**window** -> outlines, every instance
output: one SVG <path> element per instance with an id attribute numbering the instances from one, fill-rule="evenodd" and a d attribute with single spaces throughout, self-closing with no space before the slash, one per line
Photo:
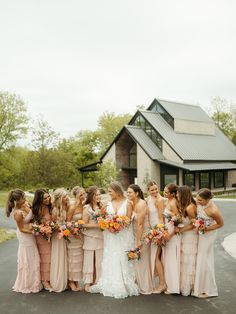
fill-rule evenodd
<path id="1" fill-rule="evenodd" d="M 164 174 L 164 186 L 166 186 L 168 184 L 172 183 L 177 184 L 177 175 L 175 174 Z"/>
<path id="2" fill-rule="evenodd" d="M 193 190 L 195 190 L 195 174 L 193 173 L 185 173 L 184 176 L 184 185 L 190 186 L 189 187 Z"/>
<path id="3" fill-rule="evenodd" d="M 214 173 L 214 187 L 216 188 L 220 188 L 224 186 L 224 175 L 223 171 L 218 171 Z"/>
<path id="4" fill-rule="evenodd" d="M 135 143 L 131 148 L 129 154 L 129 167 L 132 168 L 137 168 L 137 147 Z"/>
<path id="5" fill-rule="evenodd" d="M 208 172 L 207 172 L 200 173 L 200 177 L 199 175 L 200 181 L 200 188 L 210 188 L 210 174 Z"/>

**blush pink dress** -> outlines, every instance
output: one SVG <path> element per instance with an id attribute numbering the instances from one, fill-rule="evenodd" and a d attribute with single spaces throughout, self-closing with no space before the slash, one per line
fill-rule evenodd
<path id="1" fill-rule="evenodd" d="M 17 277 L 15 283 L 13 287 L 13 291 L 17 292 L 26 293 L 35 293 L 39 292 L 42 288 L 40 274 L 40 259 L 36 243 L 35 238 L 32 234 L 21 232 L 17 227 L 17 237 L 19 242 L 18 253 L 18 258 Z M 27 214 L 22 210 L 14 210 L 21 212 L 23 216 L 24 226 L 27 230 L 29 223 L 33 216 L 32 211 Z"/>
<path id="2" fill-rule="evenodd" d="M 39 235 L 35 237 L 40 257 L 40 266 L 41 280 L 44 281 L 50 281 L 50 274 L 51 254 L 51 241 L 48 241 L 41 236 Z M 41 220 L 43 222 L 50 222 L 51 220 L 51 215 L 48 213 L 44 215 Z"/>

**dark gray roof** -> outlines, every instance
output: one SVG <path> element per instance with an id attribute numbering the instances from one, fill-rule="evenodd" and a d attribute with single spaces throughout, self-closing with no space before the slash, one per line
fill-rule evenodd
<path id="1" fill-rule="evenodd" d="M 214 123 L 212 120 L 205 112 L 200 106 L 195 105 L 191 105 L 175 102 L 170 101 L 166 100 L 158 99 L 157 100 L 171 116 L 175 119 L 187 120 L 194 121 L 198 121 L 210 123 Z"/>
<path id="2" fill-rule="evenodd" d="M 236 163 L 226 162 L 207 162 L 199 163 L 201 162 L 195 163 L 182 163 L 184 164 L 174 162 L 167 160 L 160 160 L 161 163 L 168 164 L 168 165 L 184 169 L 190 171 L 196 171 L 203 170 L 201 171 L 208 170 L 230 170 L 236 169 Z"/>
<path id="3" fill-rule="evenodd" d="M 138 143 L 147 154 L 150 158 L 154 160 L 165 159 L 161 151 L 157 146 L 141 128 L 134 126 L 130 125 L 126 125 L 125 127 L 128 132 L 134 140 L 137 144 Z"/>
<path id="4" fill-rule="evenodd" d="M 220 161 L 232 161 L 236 160 L 236 148 L 234 144 L 215 126 L 216 131 L 214 136 L 206 135 L 185 134 L 179 133 L 175 133 L 171 126 L 159 115 L 161 114 L 140 110 L 142 114 L 157 131 L 163 138 L 172 148 L 183 160 Z"/>

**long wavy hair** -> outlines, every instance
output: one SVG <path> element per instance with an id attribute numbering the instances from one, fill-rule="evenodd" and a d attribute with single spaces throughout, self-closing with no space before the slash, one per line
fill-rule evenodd
<path id="1" fill-rule="evenodd" d="M 108 186 L 108 188 L 112 189 L 117 194 L 121 197 L 122 197 L 126 196 L 124 194 L 124 190 L 120 182 L 116 181 L 111 182 Z"/>
<path id="2" fill-rule="evenodd" d="M 97 186 L 92 186 L 88 188 L 87 191 L 87 195 L 85 203 L 85 205 L 89 204 L 92 208 L 93 203 L 93 199 L 97 192 L 97 191 L 101 191 L 100 190 Z M 101 202 L 98 202 L 97 205 L 100 209 L 102 205 Z"/>
<path id="3" fill-rule="evenodd" d="M 186 186 L 182 186 L 178 187 L 178 189 L 179 201 L 178 199 L 179 208 L 181 211 L 183 216 L 186 217 L 186 208 L 191 204 L 197 205 L 192 195 L 191 191 L 189 187 L 185 185 Z"/>
<path id="4" fill-rule="evenodd" d="M 63 217 L 63 211 L 62 198 L 68 194 L 66 190 L 63 188 L 59 188 L 54 191 L 52 197 L 53 195 L 52 202 L 52 207 L 56 209 L 57 211 L 57 215 L 61 220 Z"/>
<path id="5" fill-rule="evenodd" d="M 33 201 L 32 206 L 32 211 L 36 220 L 40 220 L 40 218 L 39 217 L 42 209 L 44 197 L 45 194 L 49 194 L 47 190 L 40 188 L 42 189 L 37 189 L 35 192 Z M 50 202 L 47 206 L 49 210 L 50 215 L 52 211 L 52 208 L 51 199 Z"/>
<path id="6" fill-rule="evenodd" d="M 23 190 L 19 189 L 14 189 L 9 192 L 5 208 L 5 210 L 7 217 L 9 217 L 11 213 L 13 208 L 15 207 L 16 203 L 16 202 L 25 197 L 25 192 Z"/>

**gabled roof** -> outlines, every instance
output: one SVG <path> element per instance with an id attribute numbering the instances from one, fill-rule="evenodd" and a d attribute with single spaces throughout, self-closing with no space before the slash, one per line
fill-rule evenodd
<path id="1" fill-rule="evenodd" d="M 215 161 L 231 161 L 236 160 L 236 148 L 234 144 L 216 127 L 216 131 L 214 136 L 208 135 L 202 135 L 188 134 L 176 133 L 172 128 L 163 118 L 160 114 L 141 110 L 140 112 L 143 116 L 172 148 L 183 160 Z"/>
<path id="2" fill-rule="evenodd" d="M 210 123 L 214 123 L 213 121 L 205 112 L 200 106 L 181 103 L 165 100 L 161 99 L 157 98 L 159 99 L 154 99 L 154 100 L 147 110 L 149 110 L 153 104 L 158 103 L 175 119 L 204 122 Z"/>
<path id="3" fill-rule="evenodd" d="M 161 151 L 158 147 L 143 130 L 139 127 L 134 126 L 130 125 L 126 125 L 125 128 L 131 136 L 136 143 L 138 143 L 147 154 L 150 158 L 154 160 L 165 159 Z"/>

